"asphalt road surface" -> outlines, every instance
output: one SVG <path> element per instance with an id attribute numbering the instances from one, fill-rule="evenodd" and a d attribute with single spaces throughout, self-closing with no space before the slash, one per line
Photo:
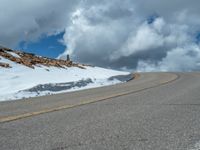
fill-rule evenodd
<path id="1" fill-rule="evenodd" d="M 16 101 L 0 103 L 0 150 L 63 150 L 67 149 L 78 150 L 153 150 L 200 150 L 200 73 L 141 73 L 139 77 L 127 83 L 117 85 L 63 94 L 28 99 Z"/>

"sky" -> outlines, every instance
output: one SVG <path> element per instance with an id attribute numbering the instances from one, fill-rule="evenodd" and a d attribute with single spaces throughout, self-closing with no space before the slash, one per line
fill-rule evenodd
<path id="1" fill-rule="evenodd" d="M 35 53 L 39 55 L 62 59 L 66 59 L 67 53 L 75 61 L 93 65 L 121 70 L 140 71 L 195 71 L 200 70 L 200 1 L 193 0 L 130 0 L 55 0 L 0 0 L 1 3 L 0 8 L 0 44 L 15 49 L 22 49 L 28 52 Z"/>

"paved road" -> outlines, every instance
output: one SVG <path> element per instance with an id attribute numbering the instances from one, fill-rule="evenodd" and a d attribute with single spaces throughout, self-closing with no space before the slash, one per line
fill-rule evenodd
<path id="1" fill-rule="evenodd" d="M 84 149 L 86 150 L 91 149 L 100 150 L 104 149 L 119 150 L 125 149 L 136 150 L 200 150 L 200 73 L 143 73 L 139 78 L 124 84 L 70 93 L 44 97 L 35 98 L 11 102 L 0 102 L 0 150 L 45 150 Z"/>

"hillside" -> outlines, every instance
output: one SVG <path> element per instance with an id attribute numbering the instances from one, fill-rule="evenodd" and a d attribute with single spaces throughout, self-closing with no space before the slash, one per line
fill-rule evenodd
<path id="1" fill-rule="evenodd" d="M 8 49 L 9 48 L 0 47 L 0 101 L 11 100 L 40 96 L 59 93 L 85 89 L 102 86 L 110 85 L 125 82 L 133 77 L 127 72 L 117 71 L 113 70 L 76 63 L 70 60 L 67 61 L 63 60 L 53 59 L 19 51 Z"/>
<path id="2" fill-rule="evenodd" d="M 0 46 L 0 56 L 13 62 L 24 65 L 25 66 L 29 67 L 33 69 L 37 66 L 43 65 L 44 66 L 51 67 L 51 66 L 64 68 L 67 67 L 78 67 L 84 69 L 83 65 L 78 64 L 73 62 L 69 60 L 63 60 L 53 59 L 45 57 L 38 56 L 34 54 L 22 52 L 23 51 L 12 50 L 8 48 L 3 48 L 5 47 Z M 0 67 L 9 68 L 11 68 L 10 64 L 3 62 L 2 63 L 0 58 Z"/>

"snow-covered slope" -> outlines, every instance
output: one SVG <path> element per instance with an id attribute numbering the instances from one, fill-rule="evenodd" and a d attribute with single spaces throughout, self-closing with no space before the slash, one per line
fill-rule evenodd
<path id="1" fill-rule="evenodd" d="M 126 77 L 130 74 L 127 72 L 116 71 L 97 67 L 85 66 L 84 65 L 84 69 L 77 67 L 67 67 L 61 68 L 52 66 L 52 67 L 41 65 L 34 65 L 34 69 L 12 61 L 4 57 L 0 56 L 0 62 L 3 63 L 8 64 L 13 67 L 9 68 L 0 67 L 0 101 L 20 99 L 25 98 L 45 95 L 58 93 L 78 90 L 102 86 L 115 84 L 126 81 Z M 118 76 L 121 75 L 125 77 L 124 80 L 118 80 L 118 78 L 110 78 L 114 76 Z M 21 57 L 16 55 L 11 53 L 13 52 L 8 52 L 11 54 L 16 56 L 14 57 Z"/>

